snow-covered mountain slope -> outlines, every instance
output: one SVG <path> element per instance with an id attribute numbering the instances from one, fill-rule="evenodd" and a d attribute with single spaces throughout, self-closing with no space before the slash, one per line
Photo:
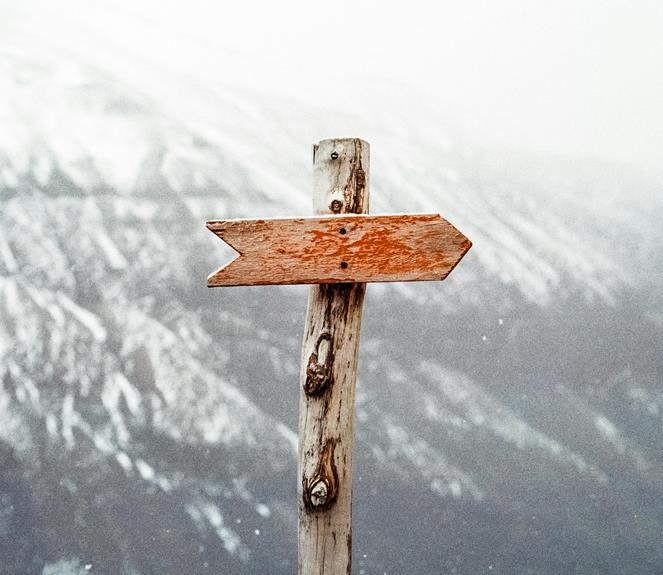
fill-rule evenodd
<path id="1" fill-rule="evenodd" d="M 222 244 L 203 228 L 206 218 L 309 213 L 310 143 L 328 135 L 359 135 L 372 143 L 372 212 L 440 211 L 474 240 L 473 250 L 445 284 L 371 285 L 367 298 L 357 412 L 355 564 L 367 573 L 499 572 L 508 573 L 594 573 L 653 572 L 663 564 L 658 538 L 663 522 L 661 310 L 660 184 L 616 166 L 486 151 L 456 135 L 430 108 L 400 87 L 376 86 L 361 113 L 342 114 L 328 100 L 319 108 L 278 91 L 259 91 L 230 75 L 208 81 L 178 61 L 169 68 L 110 41 L 102 28 L 71 37 L 50 33 L 35 48 L 17 16 L 15 29 L 0 49 L 0 477 L 0 574 L 95 570 L 100 573 L 292 573 L 295 566 L 297 373 L 305 288 L 206 290 L 205 277 L 227 256 Z M 90 53 L 74 49 L 87 38 Z M 239 67 L 227 53 L 223 63 Z"/>
<path id="2" fill-rule="evenodd" d="M 493 153 L 489 163 L 462 141 L 452 143 L 445 135 L 445 126 L 425 103 L 404 120 L 389 121 L 389 111 L 402 115 L 408 99 L 401 93 L 384 95 L 370 105 L 373 112 L 368 116 L 332 114 L 333 124 L 309 106 L 277 97 L 268 99 L 243 87 L 216 86 L 214 90 L 182 85 L 187 79 L 174 74 L 169 81 L 193 100 L 189 103 L 172 102 L 173 85 L 131 83 L 138 71 L 127 78 L 66 57 L 64 49 L 36 62 L 36 56 L 16 54 L 17 48 L 0 53 L 1 85 L 0 185 L 11 188 L 28 178 L 42 187 L 57 188 L 58 178 L 65 178 L 86 192 L 99 194 L 110 189 L 120 198 L 175 193 L 194 216 L 308 214 L 309 210 L 310 144 L 333 128 L 341 133 L 352 130 L 373 142 L 372 200 L 373 212 L 442 212 L 471 236 L 476 246 L 477 272 L 516 287 L 528 299 L 542 304 L 566 289 L 566 279 L 570 274 L 589 297 L 612 298 L 625 286 L 644 281 L 649 275 L 646 264 L 659 253 L 651 238 L 656 235 L 656 217 L 663 208 L 655 183 L 635 177 L 636 183 L 625 178 L 618 168 L 597 165 L 592 174 L 540 163 L 522 167 Z M 546 187 L 531 181 L 546 180 Z"/>

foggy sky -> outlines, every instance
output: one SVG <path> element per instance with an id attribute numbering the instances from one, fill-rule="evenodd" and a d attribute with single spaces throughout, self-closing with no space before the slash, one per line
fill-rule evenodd
<path id="1" fill-rule="evenodd" d="M 144 56 L 167 70 L 182 70 L 201 81 L 243 84 L 257 91 L 268 82 L 270 92 L 359 114 L 371 113 L 365 102 L 380 97 L 380 91 L 405 86 L 411 91 L 406 102 L 415 107 L 421 97 L 473 139 L 491 145 L 623 161 L 659 171 L 663 145 L 663 9 L 657 1 L 534 1 L 518 0 L 453 2 L 338 0 L 312 3 L 299 0 L 233 2 L 150 0 L 141 3 L 69 0 L 55 4 L 41 0 L 17 3 L 0 0 L 0 50 L 6 50 L 12 39 L 20 38 L 35 51 L 53 41 L 85 54 L 98 63 L 124 49 L 136 60 Z M 103 55 L 94 47 L 102 37 L 108 41 Z M 406 120 L 406 109 L 394 110 Z"/>

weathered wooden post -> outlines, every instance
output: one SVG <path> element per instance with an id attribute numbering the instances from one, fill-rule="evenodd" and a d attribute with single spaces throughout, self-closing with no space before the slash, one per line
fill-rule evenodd
<path id="1" fill-rule="evenodd" d="M 352 531 L 352 458 L 355 391 L 363 302 L 366 287 L 365 283 L 316 284 L 310 288 L 302 351 L 300 404 L 299 409 L 299 552 L 298 571 L 299 575 L 345 574 L 351 571 Z M 313 163 L 313 206 L 316 214 L 367 214 L 369 205 L 368 177 L 369 167 L 369 144 L 359 139 L 325 140 L 314 146 Z M 339 261 L 338 266 L 350 266 L 349 262 Z"/>
<path id="2" fill-rule="evenodd" d="M 314 146 L 313 167 L 313 204 L 317 217 L 301 218 L 208 221 L 206 226 L 240 254 L 208 277 L 208 286 L 311 284 L 302 349 L 300 385 L 299 442 L 299 575 L 347 575 L 351 573 L 352 536 L 352 449 L 355 390 L 362 310 L 366 282 L 443 280 L 469 249 L 472 242 L 438 214 L 368 216 L 369 145 L 360 139 L 329 139 Z"/>

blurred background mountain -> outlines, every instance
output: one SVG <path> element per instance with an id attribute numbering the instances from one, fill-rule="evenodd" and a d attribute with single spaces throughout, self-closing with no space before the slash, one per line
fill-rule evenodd
<path id="1" fill-rule="evenodd" d="M 444 284 L 370 284 L 364 314 L 356 425 L 354 571 L 361 574 L 648 574 L 663 571 L 663 254 L 661 247 L 663 180 L 655 166 L 663 144 L 663 114 L 650 103 L 663 95 L 660 72 L 649 65 L 660 55 L 654 4 L 531 3 L 407 5 L 374 2 L 220 6 L 197 0 L 189 3 L 0 2 L 0 467 L 0 573 L 10 575 L 235 573 L 280 575 L 296 571 L 296 445 L 299 356 L 307 287 L 206 289 L 205 277 L 228 257 L 228 249 L 204 228 L 205 219 L 310 214 L 311 144 L 325 137 L 358 136 L 371 142 L 371 208 L 373 212 L 440 212 L 475 242 L 462 264 Z"/>

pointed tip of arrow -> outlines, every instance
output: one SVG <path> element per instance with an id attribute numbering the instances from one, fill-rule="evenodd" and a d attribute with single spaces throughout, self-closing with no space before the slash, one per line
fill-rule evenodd
<path id="1" fill-rule="evenodd" d="M 450 222 L 444 218 L 442 214 L 439 213 L 435 214 L 430 214 L 430 218 L 448 229 L 452 230 L 454 236 L 454 243 L 457 249 L 457 256 L 455 260 L 451 265 L 439 279 L 444 280 L 453 272 L 456 267 L 465 256 L 471 248 L 473 244 L 471 240 Z"/>
<path id="2" fill-rule="evenodd" d="M 461 251 L 457 259 L 444 275 L 442 279 L 446 279 L 454 270 L 472 247 L 473 242 L 462 233 L 453 226 L 458 233 L 461 239 L 461 242 L 459 246 Z"/>

